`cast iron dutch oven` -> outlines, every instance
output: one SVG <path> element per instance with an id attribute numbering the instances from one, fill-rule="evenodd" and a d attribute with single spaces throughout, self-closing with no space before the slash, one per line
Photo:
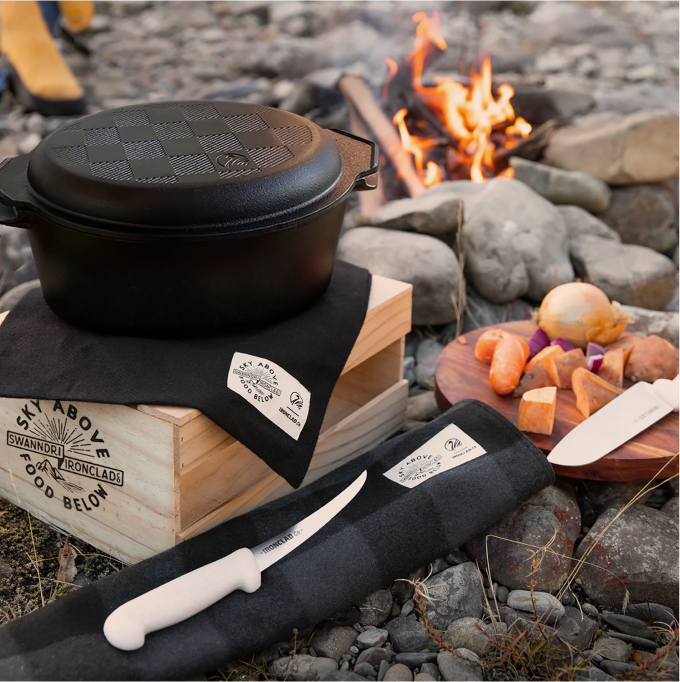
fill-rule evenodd
<path id="1" fill-rule="evenodd" d="M 377 173 L 376 145 L 342 131 L 325 130 L 296 115 L 272 108 L 231 102 L 182 101 L 123 107 L 87 116 L 50 134 L 30 154 L 6 161 L 0 169 L 0 222 L 27 228 L 45 300 L 55 313 L 76 325 L 111 333 L 154 335 L 192 334 L 270 322 L 301 310 L 323 294 L 329 282 L 347 199 L 352 190 L 373 188 L 366 178 Z"/>

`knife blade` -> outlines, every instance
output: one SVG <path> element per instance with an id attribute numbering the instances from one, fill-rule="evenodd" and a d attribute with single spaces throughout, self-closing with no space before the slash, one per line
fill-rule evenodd
<path id="1" fill-rule="evenodd" d="M 638 382 L 576 427 L 561 440 L 547 457 L 552 464 L 574 467 L 586 465 L 595 462 L 614 450 L 671 412 L 678 410 L 678 377 L 672 380 L 660 379 L 651 384 L 646 382 Z"/>
<path id="2" fill-rule="evenodd" d="M 107 640 L 116 648 L 129 651 L 142 648 L 146 634 L 168 627 L 191 617 L 238 589 L 251 593 L 257 590 L 261 583 L 261 572 L 290 553 L 312 536 L 349 504 L 362 488 L 367 478 L 365 470 L 350 486 L 326 504 L 306 518 L 265 542 L 251 549 L 241 548 L 223 558 L 189 572 L 125 603 L 112 612 L 105 621 L 103 630 Z"/>

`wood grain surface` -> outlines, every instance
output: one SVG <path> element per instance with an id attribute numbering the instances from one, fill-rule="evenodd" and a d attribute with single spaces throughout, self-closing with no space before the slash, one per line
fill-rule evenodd
<path id="1" fill-rule="evenodd" d="M 598 461 L 583 467 L 554 466 L 557 475 L 584 479 L 622 481 L 649 479 L 657 477 L 665 478 L 678 472 L 678 413 L 671 413 L 651 427 Z M 469 333 L 449 344 L 442 352 L 437 363 L 435 378 L 435 393 L 439 407 L 444 410 L 462 399 L 473 398 L 488 404 L 516 425 L 520 399 L 497 395 L 489 385 L 489 366 L 474 358 L 474 347 L 479 336 L 488 328 L 483 328 Z M 572 390 L 558 390 L 557 409 L 554 429 L 551 436 L 529 433 L 525 434 L 544 452 L 549 453 L 562 438 L 585 419 L 576 407 L 576 400 Z M 537 328 L 532 322 L 509 322 L 493 326 L 511 332 L 528 339 Z"/>

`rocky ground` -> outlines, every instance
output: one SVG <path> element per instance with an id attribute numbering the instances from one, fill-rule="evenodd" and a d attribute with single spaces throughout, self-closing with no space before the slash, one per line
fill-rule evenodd
<path id="1" fill-rule="evenodd" d="M 540 88 L 565 126 L 553 137 L 543 156 L 552 166 L 514 159 L 515 180 L 446 183 L 416 198 L 393 201 L 372 216 L 362 216 L 357 205 L 349 212 L 340 245 L 341 257 L 414 284 L 414 331 L 407 339 L 404 370 L 411 388 L 405 429 L 416 428 L 439 413 L 431 391 L 437 354 L 461 331 L 513 319 L 525 319 L 553 285 L 579 277 L 594 282 L 631 311 L 634 331 L 659 334 L 678 345 L 677 251 L 678 231 L 677 137 L 678 67 L 678 3 L 378 2 L 299 3 L 288 2 L 100 3 L 92 31 L 81 39 L 93 52 L 89 58 L 66 44 L 63 52 L 87 89 L 92 110 L 156 100 L 214 97 L 278 106 L 306 116 L 326 127 L 348 127 L 347 111 L 336 84 L 341 73 L 360 71 L 377 90 L 385 77 L 384 56 L 398 59 L 412 49 L 412 11 L 439 8 L 448 50 L 433 67 L 439 73 L 464 73 L 478 56 L 490 54 L 496 82 L 511 82 L 519 92 Z M 677 678 L 678 548 L 678 479 L 642 493 L 642 485 L 559 480 L 477 538 L 376 593 L 328 623 L 210 676 L 219 679 L 419 680 Z M 74 550 L 64 549 L 65 538 L 3 501 L 0 516 L 0 615 L 12 619 L 121 566 L 73 539 Z M 0 225 L 0 313 L 39 283 L 25 231 Z M 64 120 L 19 112 L 8 95 L 0 103 L 0 157 L 26 153 Z"/>

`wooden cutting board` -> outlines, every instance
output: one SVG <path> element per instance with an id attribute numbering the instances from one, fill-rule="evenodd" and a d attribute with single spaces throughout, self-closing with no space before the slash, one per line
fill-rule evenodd
<path id="1" fill-rule="evenodd" d="M 671 413 L 651 427 L 595 463 L 581 467 L 554 466 L 557 475 L 579 478 L 614 481 L 649 480 L 658 476 L 666 478 L 678 472 L 678 413 Z M 495 409 L 516 425 L 520 399 L 497 395 L 489 385 L 489 366 L 474 358 L 474 349 L 477 339 L 488 327 L 468 333 L 449 344 L 442 352 L 437 362 L 435 378 L 435 394 L 440 409 L 444 410 L 462 399 L 471 398 L 482 401 Z M 547 454 L 568 433 L 585 419 L 576 407 L 576 400 L 572 390 L 558 390 L 555 426 L 551 436 L 529 433 L 525 434 Z M 499 324 L 492 327 L 509 331 L 528 340 L 536 329 L 535 323 L 524 321 Z M 666 463 L 666 468 L 659 474 Z"/>

